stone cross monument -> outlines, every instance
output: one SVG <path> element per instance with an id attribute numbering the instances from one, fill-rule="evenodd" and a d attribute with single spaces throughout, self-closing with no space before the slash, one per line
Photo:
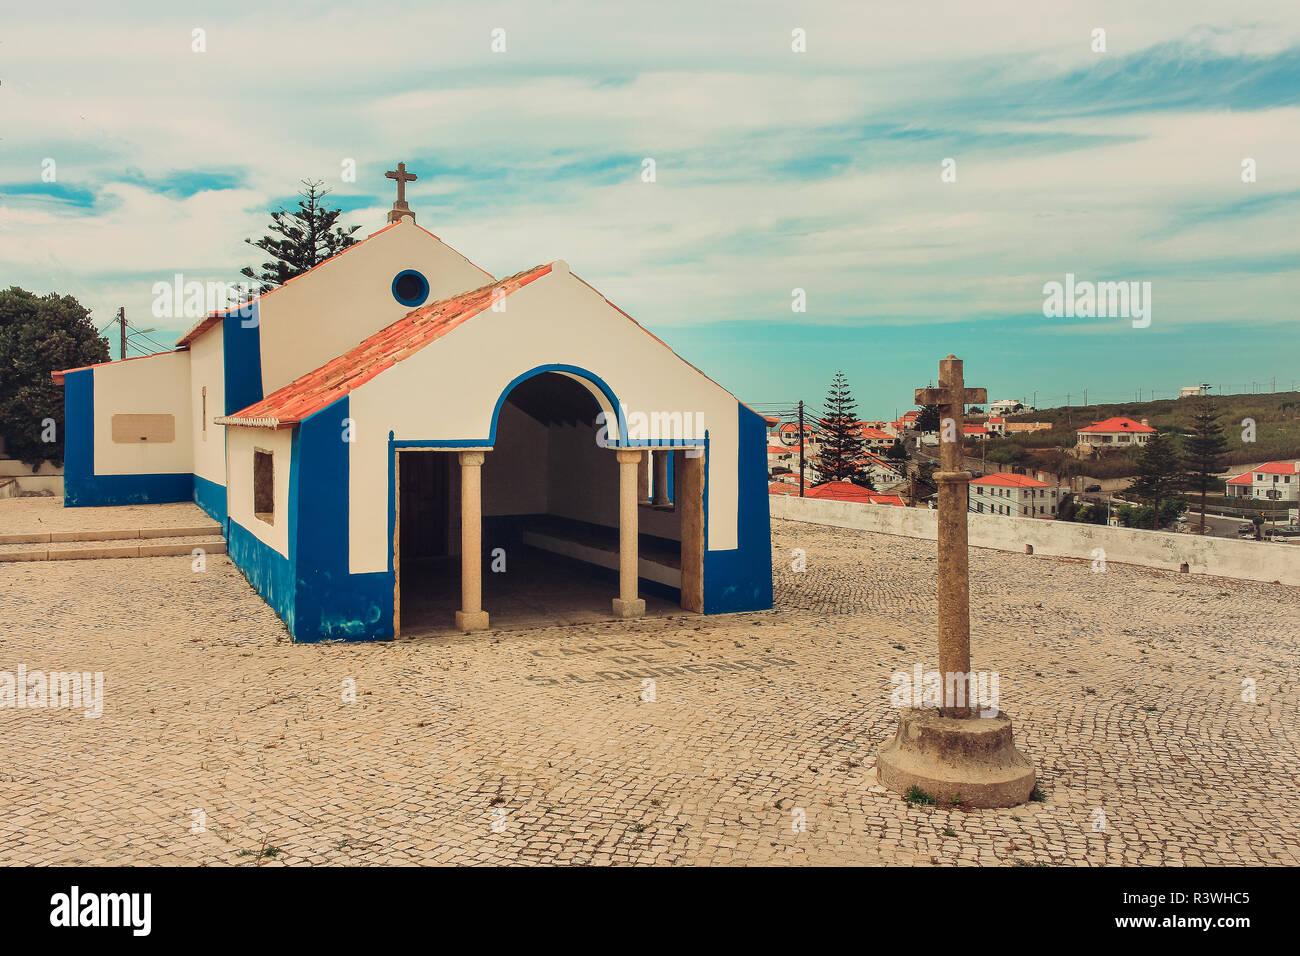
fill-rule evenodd
<path id="1" fill-rule="evenodd" d="M 385 172 L 386 178 L 397 180 L 397 199 L 392 209 L 388 214 L 387 219 L 389 223 L 395 222 L 405 216 L 410 218 L 414 222 L 415 216 L 408 206 L 405 196 L 405 186 L 407 182 L 415 181 L 419 178 L 415 174 L 407 173 L 404 162 L 398 162 L 396 170 Z"/>
<path id="2" fill-rule="evenodd" d="M 915 390 L 916 404 L 940 406 L 940 470 L 933 475 L 940 489 L 937 518 L 938 642 L 940 705 L 926 708 L 914 695 L 912 707 L 902 710 L 896 735 L 879 749 L 876 773 L 881 784 L 903 794 L 915 787 L 938 801 L 980 807 L 1008 807 L 1027 801 L 1037 781 L 1031 761 L 1015 748 L 1011 722 L 994 701 L 974 701 L 983 709 L 972 715 L 971 687 L 968 554 L 969 484 L 973 476 L 964 469 L 964 436 L 962 428 L 965 404 L 986 403 L 986 389 L 964 386 L 962 361 L 950 354 L 940 362 L 939 387 Z"/>

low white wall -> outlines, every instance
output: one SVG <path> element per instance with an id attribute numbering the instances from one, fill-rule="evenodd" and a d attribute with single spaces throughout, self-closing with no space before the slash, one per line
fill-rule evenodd
<path id="1" fill-rule="evenodd" d="M 1102 548 L 1106 561 L 1177 571 L 1184 562 L 1195 573 L 1300 586 L 1300 545 L 1206 537 L 1184 533 L 1163 532 L 994 515 L 968 514 L 969 542 L 971 546 L 1024 553 L 1026 545 L 1032 545 L 1034 554 L 1093 560 L 1093 549 Z M 770 498 L 771 517 L 929 540 L 937 538 L 937 510 L 920 509 L 775 495 Z"/>
<path id="2" fill-rule="evenodd" d="M 48 492 L 56 496 L 63 496 L 63 466 L 55 466 L 47 461 L 41 463 L 37 471 L 33 473 L 31 466 L 17 459 L 0 458 L 0 482 L 7 478 L 17 478 L 16 484 L 9 487 L 9 495 L 14 496 L 26 492 Z"/>

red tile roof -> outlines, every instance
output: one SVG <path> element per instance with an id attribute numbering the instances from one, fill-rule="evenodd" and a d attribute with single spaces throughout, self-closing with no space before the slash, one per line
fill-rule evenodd
<path id="1" fill-rule="evenodd" d="M 769 484 L 769 494 L 776 495 L 798 495 L 798 486 L 790 483 L 778 482 Z"/>
<path id="2" fill-rule="evenodd" d="M 1009 487 L 1036 488 L 1052 487 L 1046 483 L 1021 475 L 1006 473 L 997 473 L 974 479 L 971 483 L 976 484 Z"/>
<path id="3" fill-rule="evenodd" d="M 963 434 L 971 435 L 988 434 L 988 430 L 987 427 L 979 425 L 963 425 Z"/>
<path id="4" fill-rule="evenodd" d="M 903 500 L 897 495 L 878 493 L 846 481 L 832 481 L 805 490 L 805 497 L 812 498 L 899 506 L 903 506 Z"/>
<path id="5" fill-rule="evenodd" d="M 1156 429 L 1124 417 L 1113 417 L 1079 429 L 1080 432 L 1117 433 L 1121 432 L 1155 434 Z"/>
<path id="6" fill-rule="evenodd" d="M 790 454 L 793 452 L 797 451 L 797 448 L 781 445 L 775 445 L 769 444 L 767 447 L 767 452 L 769 455 L 776 454 Z"/>
<path id="7" fill-rule="evenodd" d="M 1274 474 L 1293 474 L 1297 473 L 1297 463 L 1293 461 L 1279 461 L 1277 462 L 1269 462 L 1253 470 L 1255 473 Z"/>
<path id="8" fill-rule="evenodd" d="M 869 440 L 888 440 L 892 441 L 893 437 L 878 429 L 870 426 L 863 426 L 860 430 L 863 438 Z"/>
<path id="9" fill-rule="evenodd" d="M 294 425 L 325 407 L 490 307 L 498 294 L 507 295 L 551 272 L 551 264 L 543 264 L 511 277 L 490 283 L 478 289 L 415 309 L 397 321 L 366 339 L 347 352 L 279 389 L 259 402 L 225 418 L 216 419 L 216 423 L 278 428 Z"/>
<path id="10" fill-rule="evenodd" d="M 1300 473 L 1300 463 L 1293 461 L 1279 461 L 1277 462 L 1269 462 L 1251 471 L 1228 480 L 1226 484 L 1235 484 L 1248 485 L 1253 483 L 1253 476 L 1257 474 L 1273 474 L 1288 475 Z"/>

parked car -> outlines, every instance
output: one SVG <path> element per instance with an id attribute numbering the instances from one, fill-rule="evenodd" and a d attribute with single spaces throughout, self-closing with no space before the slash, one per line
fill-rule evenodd
<path id="1" fill-rule="evenodd" d="M 1088 485 L 1084 490 L 1086 492 L 1101 492 L 1103 487 L 1099 484 Z"/>
<path id="2" fill-rule="evenodd" d="M 1239 524 L 1237 531 L 1238 535 L 1243 537 L 1248 536 L 1253 538 L 1255 534 L 1255 527 L 1253 523 L 1249 522 L 1243 522 Z"/>
<path id="3" fill-rule="evenodd" d="M 1270 533 L 1272 537 L 1291 538 L 1296 537 L 1300 537 L 1300 525 L 1284 525 L 1274 528 Z"/>

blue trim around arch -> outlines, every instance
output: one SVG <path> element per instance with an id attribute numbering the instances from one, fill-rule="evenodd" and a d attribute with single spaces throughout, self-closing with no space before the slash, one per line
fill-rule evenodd
<path id="1" fill-rule="evenodd" d="M 494 406 L 488 436 L 483 438 L 425 440 L 421 439 L 396 439 L 393 432 L 388 433 L 388 571 L 393 572 L 393 544 L 396 515 L 395 486 L 396 452 L 403 448 L 440 448 L 462 450 L 488 450 L 495 445 L 500 411 L 509 394 L 522 382 L 538 375 L 553 372 L 568 373 L 585 379 L 600 390 L 617 414 L 620 441 L 610 447 L 655 447 L 696 446 L 699 442 L 673 439 L 624 441 L 627 429 L 624 409 L 610 386 L 598 375 L 582 367 L 565 364 L 548 364 L 535 367 L 517 376 L 503 389 Z"/>

